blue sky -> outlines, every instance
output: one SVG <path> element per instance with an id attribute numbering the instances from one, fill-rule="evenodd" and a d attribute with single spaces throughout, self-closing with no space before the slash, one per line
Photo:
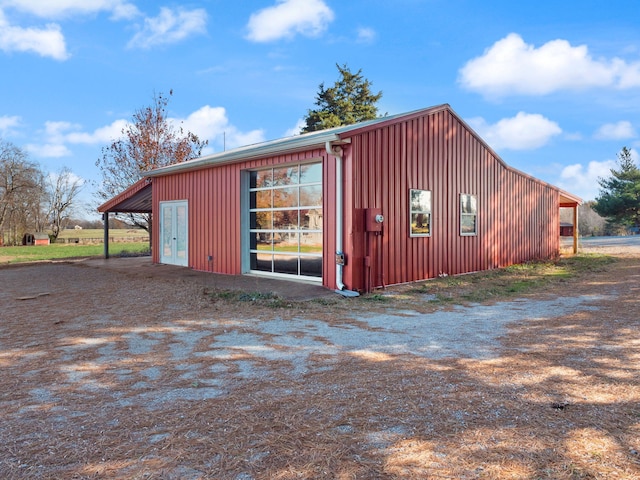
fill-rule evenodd
<path id="1" fill-rule="evenodd" d="M 597 177 L 608 175 L 622 146 L 630 147 L 637 161 L 640 142 L 640 9 L 632 1 L 564 1 L 360 0 L 149 1 L 127 0 L 0 0 L 0 138 L 20 146 L 49 173 L 66 166 L 86 182 L 82 199 L 95 207 L 90 182 L 101 178 L 95 163 L 104 147 L 118 135 L 135 110 L 150 105 L 154 92 L 174 92 L 169 107 L 170 117 L 209 142 L 208 153 L 226 149 L 292 134 L 313 102 L 321 81 L 331 86 L 338 77 L 336 62 L 362 72 L 382 94 L 380 113 L 396 114 L 448 102 L 510 165 L 590 200 L 598 194 Z"/>

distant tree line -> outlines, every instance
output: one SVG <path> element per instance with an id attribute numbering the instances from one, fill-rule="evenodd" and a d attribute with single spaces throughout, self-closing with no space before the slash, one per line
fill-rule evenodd
<path id="1" fill-rule="evenodd" d="M 77 196 L 81 188 L 81 181 L 66 167 L 55 173 L 45 173 L 37 163 L 30 160 L 23 150 L 11 143 L 0 140 L 0 244 L 9 245 L 20 245 L 25 233 L 48 233 L 52 239 L 56 239 L 60 231 L 66 227 Z"/>
<path id="2" fill-rule="evenodd" d="M 593 209 L 594 201 L 588 201 L 578 207 L 578 218 L 579 234 L 582 236 L 595 236 L 612 235 L 608 229 L 608 228 L 606 219 L 597 214 Z M 560 214 L 560 221 L 563 223 L 573 224 L 573 210 L 568 208 L 562 208 Z"/>

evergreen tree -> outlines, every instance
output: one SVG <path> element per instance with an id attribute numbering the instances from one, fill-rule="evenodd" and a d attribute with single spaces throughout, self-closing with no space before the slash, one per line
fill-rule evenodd
<path id="1" fill-rule="evenodd" d="M 348 125 L 367 120 L 378 118 L 378 109 L 376 104 L 382 96 L 381 91 L 376 94 L 372 93 L 371 89 L 372 83 L 362 77 L 361 69 L 353 74 L 346 64 L 342 66 L 336 64 L 341 77 L 335 83 L 333 87 L 325 88 L 324 82 L 320 84 L 315 104 L 319 108 L 309 110 L 305 119 L 306 124 L 302 129 L 302 133 L 306 133 L 344 125 Z"/>
<path id="2" fill-rule="evenodd" d="M 631 152 L 627 147 L 623 147 L 618 155 L 619 163 L 619 169 L 611 169 L 611 176 L 607 178 L 599 178 L 601 190 L 600 194 L 592 208 L 600 215 L 615 223 L 636 227 L 640 227 L 640 170 L 633 160 Z"/>

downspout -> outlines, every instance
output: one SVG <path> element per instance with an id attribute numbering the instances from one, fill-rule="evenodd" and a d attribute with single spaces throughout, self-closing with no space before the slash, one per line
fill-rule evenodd
<path id="1" fill-rule="evenodd" d="M 330 155 L 334 156 L 336 161 L 336 210 L 335 214 L 336 236 L 336 258 L 340 257 L 344 259 L 343 244 L 343 197 L 342 162 L 343 150 L 340 145 L 333 145 L 331 141 L 326 141 L 325 146 L 326 152 Z M 359 296 L 358 292 L 347 290 L 343 282 L 343 263 L 336 263 L 336 292 L 344 296 L 351 297 Z"/>

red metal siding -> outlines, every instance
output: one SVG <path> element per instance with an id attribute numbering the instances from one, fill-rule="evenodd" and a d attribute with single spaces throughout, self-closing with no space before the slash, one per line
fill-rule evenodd
<path id="1" fill-rule="evenodd" d="M 196 270 L 230 274 L 242 274 L 241 255 L 241 171 L 259 169 L 276 165 L 318 160 L 323 160 L 323 208 L 324 212 L 323 237 L 323 248 L 325 253 L 323 261 L 323 282 L 326 286 L 335 287 L 335 196 L 335 160 L 332 156 L 328 162 L 325 150 L 316 149 L 305 152 L 275 156 L 233 164 L 209 167 L 203 169 L 156 177 L 153 182 L 153 201 L 155 216 L 153 226 L 153 262 L 159 262 L 159 203 L 163 201 L 184 200 L 188 201 L 189 229 L 189 266 Z M 208 260 L 209 256 L 213 257 L 212 261 Z"/>
<path id="2" fill-rule="evenodd" d="M 357 290 L 430 278 L 445 273 L 450 275 L 495 268 L 538 258 L 547 258 L 557 254 L 559 247 L 559 190 L 508 167 L 448 109 L 444 108 L 353 131 L 350 144 L 344 145 L 343 172 L 343 242 L 347 260 L 343 279 L 347 288 Z M 275 155 L 254 160 L 153 177 L 153 252 L 155 262 L 159 262 L 159 205 L 160 201 L 187 200 L 189 211 L 189 267 L 199 270 L 233 274 L 242 274 L 242 236 L 241 187 L 242 171 L 301 162 L 323 160 L 323 285 L 336 288 L 335 242 L 336 228 L 336 160 L 319 147 L 308 151 Z M 430 237 L 410 237 L 409 189 L 423 189 L 432 191 L 432 228 Z M 478 198 L 478 235 L 460 236 L 459 197 L 460 193 L 473 194 Z M 365 210 L 369 208 L 380 208 L 385 217 L 383 236 L 365 232 Z M 370 269 L 366 268 L 365 257 L 369 259 Z"/>
<path id="3" fill-rule="evenodd" d="M 355 134 L 346 154 L 345 190 L 346 226 L 349 244 L 346 249 L 351 261 L 345 269 L 345 282 L 349 288 L 362 290 L 366 287 L 368 274 L 365 264 L 365 256 L 370 258 L 372 286 L 402 283 L 433 277 L 445 273 L 451 275 L 500 267 L 533 259 L 552 257 L 558 253 L 559 241 L 555 231 L 559 214 L 559 194 L 557 190 L 508 167 L 461 122 L 446 109 L 435 113 Z M 410 237 L 409 232 L 409 191 L 413 189 L 432 190 L 432 235 L 428 237 Z M 461 193 L 476 195 L 478 200 L 478 235 L 462 237 L 459 232 L 459 197 Z M 364 211 L 368 208 L 381 208 L 385 217 L 384 234 L 381 238 L 364 231 Z"/>

